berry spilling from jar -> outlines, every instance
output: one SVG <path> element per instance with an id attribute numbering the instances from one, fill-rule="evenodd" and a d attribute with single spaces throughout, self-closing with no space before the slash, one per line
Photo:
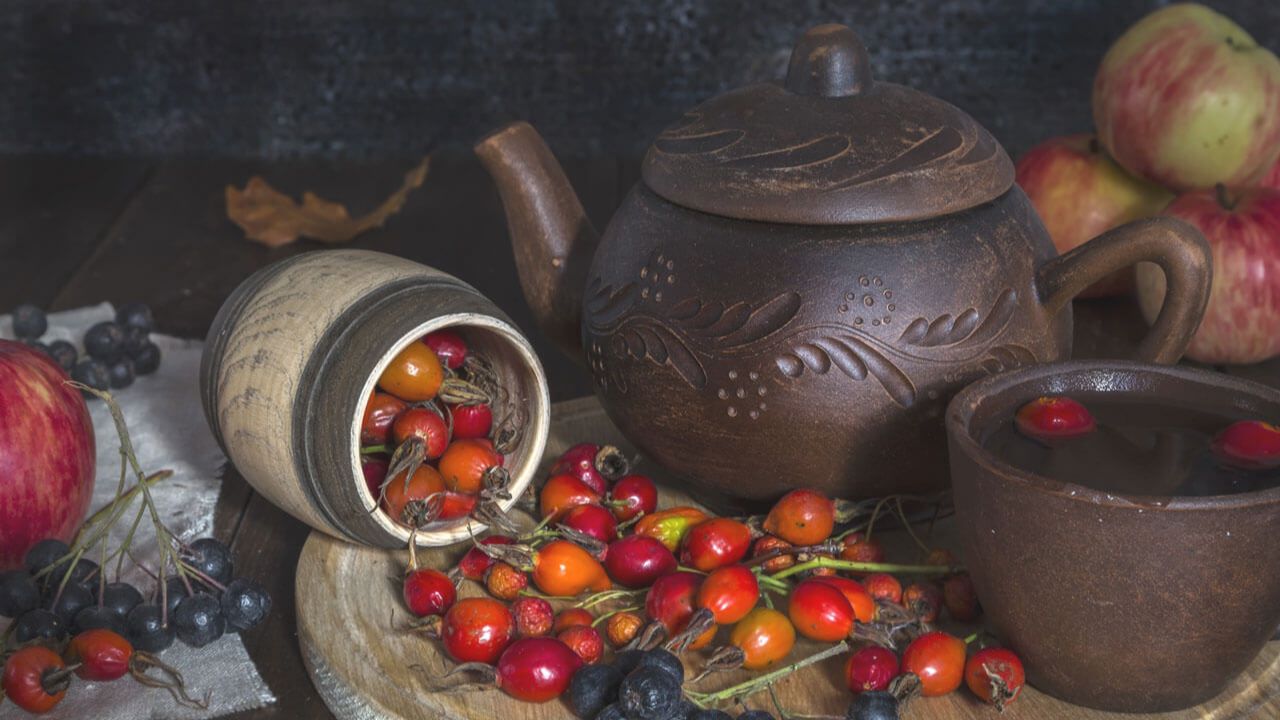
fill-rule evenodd
<path id="1" fill-rule="evenodd" d="M 396 354 L 378 377 L 377 385 L 366 404 L 360 427 L 361 457 L 366 483 L 379 508 L 396 522 L 412 529 L 427 529 L 468 517 L 501 527 L 504 519 L 497 503 L 510 498 L 505 454 L 518 442 L 521 427 L 490 360 L 469 345 L 463 332 L 445 328 L 412 342 Z"/>

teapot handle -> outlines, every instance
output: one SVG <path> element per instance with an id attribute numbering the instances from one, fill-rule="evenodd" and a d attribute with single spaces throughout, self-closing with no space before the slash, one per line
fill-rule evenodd
<path id="1" fill-rule="evenodd" d="M 1162 364 L 1173 364 L 1182 356 L 1199 326 L 1208 302 L 1212 275 L 1212 255 L 1208 244 L 1199 231 L 1189 224 L 1175 218 L 1157 217 L 1131 222 L 1108 231 L 1084 244 L 1044 264 L 1037 272 L 1036 283 L 1041 301 L 1051 315 L 1056 313 L 1081 291 L 1114 272 L 1142 261 L 1156 263 L 1164 273 L 1168 290 L 1158 316 L 1136 351 L 1137 360 Z"/>

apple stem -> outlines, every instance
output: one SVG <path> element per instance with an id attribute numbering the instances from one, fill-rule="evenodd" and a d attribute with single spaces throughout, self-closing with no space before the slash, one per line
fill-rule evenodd
<path id="1" fill-rule="evenodd" d="M 1215 184 L 1215 192 L 1217 200 L 1222 207 L 1227 210 L 1233 210 L 1238 202 L 1230 198 L 1227 187 L 1221 183 Z"/>

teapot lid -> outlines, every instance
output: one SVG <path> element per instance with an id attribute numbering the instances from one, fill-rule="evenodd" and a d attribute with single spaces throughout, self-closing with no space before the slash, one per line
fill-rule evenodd
<path id="1" fill-rule="evenodd" d="M 673 203 L 717 215 L 759 221 L 802 224 L 852 224 L 923 219 L 960 211 L 996 199 L 1011 187 L 1014 177 L 1013 163 L 998 142 L 969 115 L 942 100 L 908 87 L 872 80 L 868 53 L 857 35 L 844 25 L 821 25 L 806 32 L 794 47 L 785 81 L 756 84 L 725 93 L 697 106 L 655 140 L 643 161 L 642 178 L 650 189 Z"/>

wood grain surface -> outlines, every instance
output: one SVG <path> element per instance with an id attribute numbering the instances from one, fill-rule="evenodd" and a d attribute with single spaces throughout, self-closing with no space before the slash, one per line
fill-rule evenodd
<path id="1" fill-rule="evenodd" d="M 543 720 L 572 717 L 561 700 L 539 705 L 520 703 L 493 689 L 433 693 L 431 683 L 451 667 L 437 643 L 407 630 L 410 618 L 400 601 L 399 578 L 407 561 L 406 553 L 357 547 L 314 532 L 302 550 L 296 579 L 298 634 L 303 656 L 321 697 L 337 717 L 364 720 L 434 718 L 465 720 L 484 718 L 527 718 Z M 1138 717 L 1165 720 L 1238 720 L 1280 716 L 1280 643 L 1272 642 L 1223 694 L 1202 706 L 1182 712 L 1140 716 L 1105 713 L 1068 705 L 1029 688 L 1002 714 L 1011 720 L 1115 720 Z M 842 716 L 850 698 L 841 676 L 842 661 L 831 660 L 786 677 L 776 685 L 777 703 L 792 716 Z M 547 452 L 548 461 L 568 446 L 587 439 L 626 445 L 592 398 L 555 404 Z M 998 716 L 963 689 L 946 697 L 915 700 L 906 706 L 904 720 L 976 720 Z M 727 673 L 706 678 L 693 687 L 702 691 L 727 686 L 752 676 L 748 673 Z M 455 562 L 464 548 L 436 549 L 423 556 L 427 565 L 442 568 Z M 661 506 L 689 503 L 687 496 L 664 484 Z M 767 692 L 748 698 L 746 706 L 778 712 Z M 814 652 L 821 646 L 804 640 L 796 645 L 791 662 Z M 891 532 L 883 537 L 892 558 L 906 539 Z M 686 657 L 687 670 L 696 671 L 705 655 L 706 650 Z M 484 593 L 476 583 L 464 581 L 461 594 L 470 596 Z M 935 540 L 946 546 L 948 529 L 944 521 L 936 530 Z"/>

